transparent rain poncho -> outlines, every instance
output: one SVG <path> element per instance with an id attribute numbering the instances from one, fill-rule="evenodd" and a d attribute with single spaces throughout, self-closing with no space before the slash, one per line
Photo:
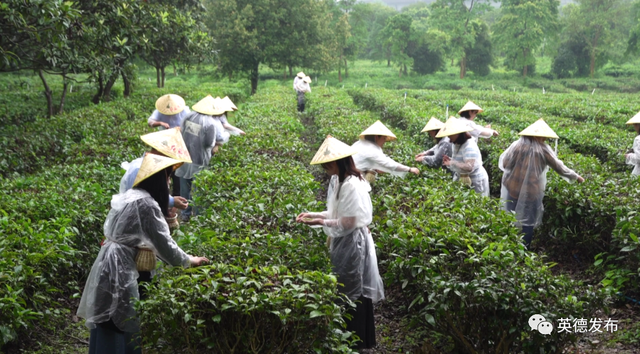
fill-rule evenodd
<path id="1" fill-rule="evenodd" d="M 384 298 L 384 288 L 378 269 L 377 258 L 373 239 L 367 227 L 372 222 L 372 206 L 369 194 L 371 188 L 367 182 L 356 177 L 352 176 L 347 177 L 344 182 L 340 183 L 337 175 L 333 175 L 330 181 L 327 198 L 327 211 L 320 213 L 310 213 L 312 217 L 323 218 L 325 223 L 323 227 L 325 234 L 331 237 L 330 256 L 334 271 L 338 276 L 338 282 L 345 285 L 338 289 L 354 301 L 361 296 L 371 299 L 375 304 Z"/>
<path id="2" fill-rule="evenodd" d="M 452 156 L 452 144 L 449 137 L 443 137 L 438 143 L 428 150 L 423 153 L 427 153 L 426 154 L 423 159 L 422 162 L 428 166 L 433 167 L 442 167 L 443 156 Z"/>
<path id="3" fill-rule="evenodd" d="M 486 138 L 491 138 L 493 135 L 493 130 L 489 128 L 484 127 L 469 119 L 464 117 L 460 117 L 459 120 L 466 125 L 473 129 L 473 131 L 468 132 L 473 138 L 477 142 L 479 137 Z"/>
<path id="4" fill-rule="evenodd" d="M 397 176 L 404 177 L 409 172 L 410 168 L 395 161 L 386 155 L 378 145 L 365 139 L 356 141 L 352 146 L 358 153 L 352 156 L 357 169 L 363 172 L 374 170 L 378 170 L 384 172 Z"/>
<path id="5" fill-rule="evenodd" d="M 454 181 L 457 181 L 462 176 L 468 176 L 471 180 L 471 186 L 476 192 L 485 196 L 489 196 L 489 182 L 488 175 L 483 166 L 483 162 L 481 153 L 474 139 L 468 139 L 463 145 L 454 144 L 453 149 L 453 154 L 451 159 L 451 163 L 448 167 L 451 171 L 455 173 L 454 177 Z"/>
<path id="6" fill-rule="evenodd" d="M 125 173 L 121 179 L 119 189 L 119 194 L 124 194 L 127 190 L 131 189 L 143 160 L 143 157 L 132 160 L 131 162 L 122 162 L 121 167 L 127 171 Z"/>
<path id="7" fill-rule="evenodd" d="M 157 203 L 146 191 L 135 188 L 113 198 L 110 211 L 104 225 L 104 233 L 106 240 L 101 248 L 88 277 L 77 314 L 86 320 L 87 328 L 95 328 L 96 324 L 112 320 L 119 329 L 126 332 L 138 332 L 139 326 L 133 302 L 139 298 L 137 280 L 138 276 L 135 259 L 140 245 L 152 250 L 162 260 L 169 265 L 189 267 L 189 257 L 175 242 L 170 236 L 169 228 Z"/>
<path id="8" fill-rule="evenodd" d="M 167 123 L 171 129 L 172 128 L 179 127 L 186 116 L 187 117 L 191 112 L 189 107 L 185 107 L 182 111 L 174 115 L 166 115 L 161 113 L 157 110 L 154 111 L 148 119 L 148 124 L 150 125 L 157 121 Z M 159 126 L 160 130 L 164 130 L 166 128 Z"/>
<path id="9" fill-rule="evenodd" d="M 215 119 L 211 116 L 194 112 L 184 119 L 181 128 L 182 135 L 192 160 L 192 163 L 184 163 L 181 167 L 176 170 L 175 175 L 181 178 L 192 179 L 194 175 L 208 166 L 212 155 L 212 149 L 216 143 L 216 139 L 219 131 L 223 130 L 222 126 L 219 120 Z"/>
<path id="10" fill-rule="evenodd" d="M 640 135 L 639 135 L 634 139 L 633 148 L 633 152 L 628 154 L 629 156 L 625 158 L 626 162 L 626 164 L 633 165 L 634 165 L 634 168 L 632 172 L 632 175 L 640 175 Z"/>
<path id="11" fill-rule="evenodd" d="M 550 167 L 556 171 L 562 178 L 568 181 L 577 180 L 579 176 L 572 170 L 566 167 L 563 162 L 558 159 L 549 145 L 538 141 L 533 138 L 523 136 L 513 143 L 501 155 L 499 159 L 499 168 L 504 171 L 501 189 L 501 199 L 506 206 L 507 200 L 516 201 L 515 212 L 518 226 L 538 226 L 541 222 L 544 208 L 542 202 L 544 195 L 547 180 L 546 175 Z"/>

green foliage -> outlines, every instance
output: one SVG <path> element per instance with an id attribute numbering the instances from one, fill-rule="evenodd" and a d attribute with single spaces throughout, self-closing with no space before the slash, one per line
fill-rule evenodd
<path id="1" fill-rule="evenodd" d="M 335 303 L 342 298 L 336 293 L 336 277 L 318 272 L 293 272 L 284 267 L 246 268 L 218 264 L 184 271 L 175 269 L 161 274 L 155 285 L 148 287 L 149 300 L 140 302 L 137 309 L 144 324 L 142 333 L 146 346 L 163 351 L 177 351 L 191 353 L 205 351 L 213 353 L 280 353 L 284 351 L 301 353 L 313 350 L 319 352 L 351 353 L 348 344 L 349 332 L 344 332 L 343 309 Z M 172 332 L 170 338 L 165 335 Z"/>
<path id="2" fill-rule="evenodd" d="M 472 25 L 476 34 L 475 41 L 473 47 L 465 49 L 465 54 L 468 61 L 467 68 L 479 76 L 486 76 L 490 74 L 490 66 L 493 65 L 493 48 L 490 36 L 489 35 L 489 29 L 487 25 L 481 22 L 473 22 Z"/>

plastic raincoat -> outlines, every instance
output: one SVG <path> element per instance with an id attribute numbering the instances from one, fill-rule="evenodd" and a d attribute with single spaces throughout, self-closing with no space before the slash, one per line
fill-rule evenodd
<path id="1" fill-rule="evenodd" d="M 341 184 L 337 175 L 333 175 L 330 180 L 327 198 L 327 211 L 320 213 L 310 213 L 312 217 L 318 217 L 323 218 L 325 223 L 323 227 L 325 234 L 332 238 L 330 250 L 330 256 L 333 267 L 333 272 L 338 275 L 338 283 L 345 284 L 339 290 L 353 300 L 359 299 L 360 295 L 370 299 L 375 303 L 384 299 L 384 288 L 378 269 L 377 258 L 373 239 L 367 227 L 372 222 L 372 206 L 369 194 L 371 188 L 367 182 L 353 176 L 348 176 Z"/>
<path id="2" fill-rule="evenodd" d="M 489 128 L 484 127 L 469 119 L 464 117 L 460 117 L 459 120 L 460 121 L 474 130 L 469 132 L 468 132 L 477 143 L 479 137 L 486 138 L 491 138 L 493 135 L 493 130 Z"/>
<path id="3" fill-rule="evenodd" d="M 432 167 L 441 167 L 442 165 L 443 158 L 445 155 L 451 157 L 452 155 L 452 144 L 449 137 L 444 137 L 435 145 L 429 150 L 425 151 L 426 155 L 422 161 L 426 165 Z"/>
<path id="4" fill-rule="evenodd" d="M 139 332 L 139 323 L 132 303 L 139 298 L 137 280 L 138 276 L 135 259 L 139 246 L 144 244 L 146 248 L 152 249 L 157 256 L 165 262 L 173 266 L 189 267 L 189 256 L 179 248 L 170 235 L 169 228 L 157 203 L 146 191 L 135 188 L 123 194 L 115 196 L 111 203 L 111 208 L 104 225 L 104 234 L 106 239 L 93 265 L 86 284 L 77 314 L 86 320 L 87 327 L 95 328 L 97 324 L 112 320 L 119 329 L 125 332 Z"/>
<path id="5" fill-rule="evenodd" d="M 166 115 L 161 113 L 157 110 L 155 110 L 148 119 L 148 124 L 150 125 L 156 121 L 167 123 L 171 128 L 179 127 L 186 116 L 187 117 L 191 112 L 189 107 L 185 107 L 183 111 L 174 115 Z M 160 130 L 164 130 L 166 128 L 159 126 Z"/>
<path id="6" fill-rule="evenodd" d="M 212 156 L 212 149 L 216 143 L 216 139 L 219 131 L 223 130 L 222 126 L 219 120 L 215 119 L 211 116 L 194 112 L 184 119 L 181 128 L 182 135 L 192 160 L 192 163 L 184 163 L 181 167 L 176 170 L 175 175 L 181 178 L 192 179 L 195 174 L 207 167 Z"/>
<path id="7" fill-rule="evenodd" d="M 562 178 L 568 181 L 574 181 L 578 179 L 578 174 L 565 166 L 563 162 L 558 159 L 549 145 L 540 142 L 530 137 L 521 137 L 517 141 L 511 144 L 509 148 L 502 153 L 499 159 L 499 168 L 504 171 L 501 189 L 501 198 L 506 206 L 508 201 L 516 202 L 515 211 L 518 226 L 538 226 L 541 222 L 544 208 L 542 202 L 544 196 L 547 179 L 546 175 L 550 167 L 556 171 Z"/>
<path id="8" fill-rule="evenodd" d="M 629 157 L 626 157 L 626 164 L 633 165 L 635 166 L 632 172 L 632 175 L 640 175 L 640 135 L 639 135 L 634 139 L 633 148 L 633 153 L 629 153 Z"/>
<path id="9" fill-rule="evenodd" d="M 362 172 L 373 170 L 379 170 L 397 176 L 404 177 L 410 169 L 410 167 L 400 164 L 384 154 L 381 147 L 370 141 L 362 139 L 355 142 L 352 146 L 358 153 L 352 156 L 355 164 L 356 168 Z"/>
<path id="10" fill-rule="evenodd" d="M 471 186 L 476 192 L 485 196 L 489 196 L 489 181 L 487 172 L 484 168 L 481 153 L 474 139 L 468 139 L 463 145 L 454 144 L 453 149 L 453 153 L 451 163 L 448 167 L 451 171 L 455 173 L 454 180 L 458 180 L 462 176 L 468 176 L 471 180 Z"/>

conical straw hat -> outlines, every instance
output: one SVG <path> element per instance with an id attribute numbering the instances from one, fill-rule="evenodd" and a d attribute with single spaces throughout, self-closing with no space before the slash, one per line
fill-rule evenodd
<path id="1" fill-rule="evenodd" d="M 155 105 L 157 110 L 161 113 L 165 115 L 174 115 L 179 113 L 183 111 L 185 107 L 185 102 L 183 98 L 177 95 L 173 94 L 169 94 L 161 96 L 157 101 Z"/>
<path id="2" fill-rule="evenodd" d="M 468 101 L 458 112 L 458 114 L 465 111 L 470 111 L 475 110 L 479 113 L 483 112 L 483 109 L 471 101 Z"/>
<path id="3" fill-rule="evenodd" d="M 306 76 L 302 71 L 298 73 L 297 72 L 297 77 L 301 78 L 301 79 L 305 77 Z"/>
<path id="4" fill-rule="evenodd" d="M 135 187 L 141 182 L 158 172 L 168 167 L 173 165 L 182 164 L 182 162 L 168 157 L 148 153 L 144 157 L 137 175 L 133 185 Z"/>
<path id="5" fill-rule="evenodd" d="M 310 164 L 313 165 L 325 163 L 338 160 L 355 154 L 357 151 L 350 146 L 329 135 L 328 135 L 319 149 L 313 158 Z"/>
<path id="6" fill-rule="evenodd" d="M 628 121 L 627 122 L 626 124 L 639 124 L 640 122 L 640 112 L 639 112 Z"/>
<path id="7" fill-rule="evenodd" d="M 364 131 L 358 136 L 362 139 L 366 135 L 379 135 L 386 136 L 386 141 L 389 141 L 397 139 L 395 135 L 382 123 L 378 120 Z"/>
<path id="8" fill-rule="evenodd" d="M 217 97 L 215 98 L 216 102 L 218 101 L 222 102 L 223 106 L 224 106 L 225 112 L 232 112 L 233 110 L 233 108 L 231 104 L 229 104 L 230 100 L 227 102 L 226 100 L 219 97 Z"/>
<path id="9" fill-rule="evenodd" d="M 210 95 L 207 96 L 194 105 L 192 106 L 192 110 L 202 114 L 211 115 L 220 115 L 226 112 L 225 106 L 221 99 L 216 100 Z"/>
<path id="10" fill-rule="evenodd" d="M 456 118 L 451 116 L 437 134 L 435 138 L 440 138 L 466 132 L 472 131 L 473 129 Z"/>
<path id="11" fill-rule="evenodd" d="M 445 124 L 436 118 L 432 116 L 426 125 L 421 132 L 425 132 L 433 130 L 440 130 Z"/>
<path id="12" fill-rule="evenodd" d="M 539 119 L 521 132 L 518 134 L 522 136 L 545 137 L 548 138 L 558 139 L 559 137 L 549 126 L 543 119 Z"/>
<path id="13" fill-rule="evenodd" d="M 235 111 L 239 110 L 238 109 L 236 105 L 232 102 L 228 96 L 225 96 L 222 100 L 226 103 Z"/>
<path id="14" fill-rule="evenodd" d="M 309 76 L 305 76 L 303 79 L 303 81 L 307 83 L 311 83 L 312 80 L 311 79 Z"/>
<path id="15" fill-rule="evenodd" d="M 141 140 L 162 154 L 180 161 L 190 163 L 192 162 L 190 155 L 180 132 L 180 129 L 176 127 L 171 129 L 162 130 L 157 132 L 151 133 L 141 136 Z"/>

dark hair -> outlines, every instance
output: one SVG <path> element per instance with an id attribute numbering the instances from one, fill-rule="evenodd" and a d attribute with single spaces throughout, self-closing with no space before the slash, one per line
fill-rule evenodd
<path id="1" fill-rule="evenodd" d="M 376 138 L 380 136 L 381 135 L 364 135 L 364 139 L 371 142 L 376 143 Z"/>
<path id="2" fill-rule="evenodd" d="M 159 171 L 149 177 L 138 184 L 135 188 L 139 188 L 148 192 L 158 204 L 165 218 L 169 215 L 168 211 L 169 201 L 169 189 L 167 183 L 167 178 L 173 174 L 173 166 L 171 166 Z"/>
<path id="3" fill-rule="evenodd" d="M 460 113 L 460 116 L 468 119 L 470 116 L 469 111 L 464 111 Z"/>
<path id="4" fill-rule="evenodd" d="M 335 161 L 338 167 L 339 171 L 338 176 L 340 182 L 343 182 L 347 176 L 353 176 L 357 177 L 361 180 L 363 180 L 362 174 L 356 167 L 352 157 L 350 156 L 343 158 Z M 322 164 L 322 168 L 326 169 L 326 164 Z"/>
<path id="5" fill-rule="evenodd" d="M 462 134 L 461 132 L 456 140 L 457 141 L 452 141 L 452 143 L 460 145 L 462 145 L 468 141 L 471 137 L 468 132 L 463 132 Z"/>

